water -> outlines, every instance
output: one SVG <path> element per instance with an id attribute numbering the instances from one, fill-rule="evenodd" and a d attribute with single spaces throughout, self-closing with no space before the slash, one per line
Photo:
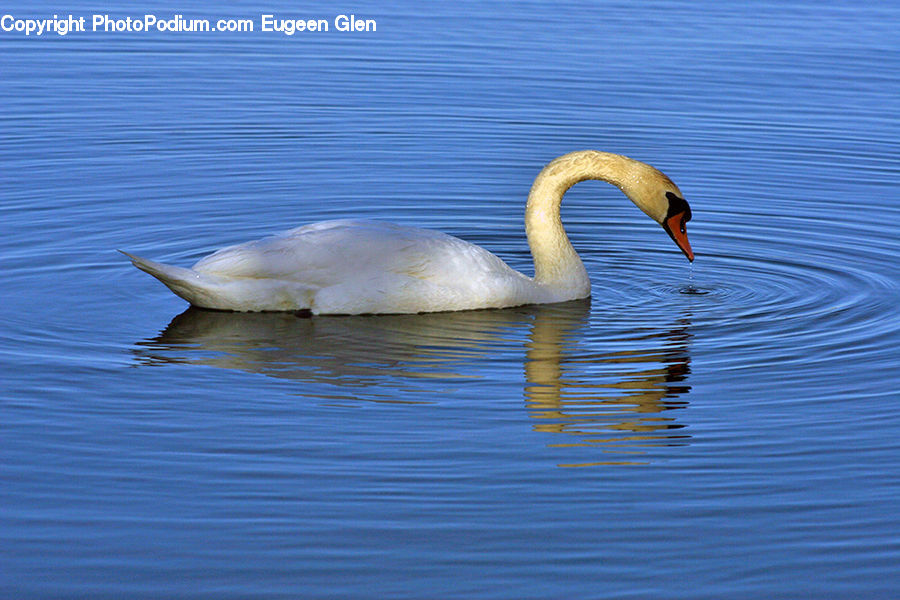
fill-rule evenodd
<path id="1" fill-rule="evenodd" d="M 900 77 L 897 6 L 805 3 L 516 4 L 515 9 L 464 1 L 439 6 L 354 4 L 352 12 L 378 21 L 376 34 L 88 34 L 36 38 L 0 33 L 0 257 L 4 277 L 0 324 L 0 378 L 2 385 L 0 591 L 4 597 L 623 598 L 893 597 L 900 586 L 897 478 L 900 206 L 897 201 Z M 665 234 L 608 185 L 585 181 L 567 194 L 563 219 L 594 280 L 591 302 L 437 315 L 303 318 L 279 314 L 229 314 L 192 310 L 114 251 L 119 248 L 184 266 L 219 247 L 320 219 L 358 216 L 436 228 L 483 245 L 523 271 L 531 268 L 521 222 L 524 197 L 543 163 L 580 147 L 619 152 L 659 166 L 678 183 L 694 210 L 688 233 L 698 258 L 691 268 Z M 272 3 L 273 14 L 328 18 L 352 8 Z M 211 3 L 186 17 L 258 17 L 258 8 L 239 4 L 225 12 Z M 6 7 L 15 16 L 47 16 L 60 8 Z M 118 14 L 144 14 L 148 6 L 125 2 Z M 64 11 L 89 16 L 93 8 L 75 1 Z"/>

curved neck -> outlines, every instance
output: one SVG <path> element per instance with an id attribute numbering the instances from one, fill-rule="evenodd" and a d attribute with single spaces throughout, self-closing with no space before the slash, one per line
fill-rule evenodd
<path id="1" fill-rule="evenodd" d="M 573 248 L 563 227 L 560 216 L 560 205 L 565 192 L 576 183 L 590 179 L 604 180 L 623 189 L 627 182 L 631 159 L 619 155 L 595 151 L 582 151 L 571 153 L 558 158 L 547 165 L 536 178 L 529 193 L 525 217 L 526 234 L 534 261 L 536 283 L 568 291 L 572 298 L 584 297 L 590 294 L 590 281 L 582 262 Z"/>

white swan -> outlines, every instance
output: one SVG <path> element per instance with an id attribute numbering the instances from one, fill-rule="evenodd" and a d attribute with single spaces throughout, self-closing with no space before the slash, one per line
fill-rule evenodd
<path id="1" fill-rule="evenodd" d="M 525 217 L 526 232 L 536 271 L 533 279 L 512 269 L 496 256 L 481 247 L 437 231 L 364 220 L 334 220 L 303 226 L 273 237 L 224 248 L 202 259 L 189 269 L 161 264 L 125 252 L 136 267 L 159 279 L 176 294 L 197 307 L 238 311 L 287 311 L 308 310 L 315 314 L 409 313 L 508 307 L 536 303 L 552 303 L 589 297 L 590 283 L 586 270 L 565 233 L 560 218 L 560 206 L 564 193 L 575 183 L 589 179 L 604 180 L 616 186 L 643 211 L 664 228 L 691 262 L 694 258 L 684 228 L 692 213 L 677 186 L 665 175 L 650 165 L 616 154 L 588 150 L 569 153 L 550 162 L 537 176 L 529 193 Z"/>

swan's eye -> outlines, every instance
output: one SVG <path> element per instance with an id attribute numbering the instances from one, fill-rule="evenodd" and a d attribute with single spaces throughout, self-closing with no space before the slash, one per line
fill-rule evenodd
<path id="1" fill-rule="evenodd" d="M 666 198 L 669 204 L 667 218 L 669 218 L 680 213 L 684 214 L 682 225 L 682 229 L 685 222 L 690 221 L 692 216 L 690 207 L 684 199 L 672 192 L 666 192 Z"/>
<path id="2" fill-rule="evenodd" d="M 686 219 L 682 219 L 680 223 L 680 229 L 682 234 L 686 234 Z"/>

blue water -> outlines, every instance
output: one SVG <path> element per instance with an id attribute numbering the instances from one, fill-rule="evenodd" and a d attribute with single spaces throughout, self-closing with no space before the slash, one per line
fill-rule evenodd
<path id="1" fill-rule="evenodd" d="M 900 590 L 900 389 L 900 203 L 897 199 L 900 151 L 900 4 L 700 2 L 602 3 L 365 3 L 329 6 L 275 1 L 266 5 L 195 3 L 186 18 L 254 18 L 261 14 L 326 19 L 348 12 L 377 21 L 375 33 L 97 33 L 33 36 L 0 31 L 0 596 L 12 598 L 891 598 Z M 428 315 L 302 318 L 292 314 L 231 314 L 194 310 L 116 253 L 119 248 L 186 267 L 216 248 L 330 217 L 365 217 L 440 229 L 484 246 L 527 273 L 532 268 L 521 222 L 525 198 L 536 172 L 553 157 L 583 147 L 622 153 L 657 166 L 676 181 L 694 210 L 688 232 L 697 258 L 691 267 L 663 232 L 608 184 L 587 181 L 568 191 L 562 218 L 593 279 L 592 300 L 550 306 Z M 62 7 L 39 2 L 2 8 L 18 18 L 92 14 L 97 8 L 79 1 Z M 178 10 L 128 2 L 108 13 L 170 17 Z"/>

